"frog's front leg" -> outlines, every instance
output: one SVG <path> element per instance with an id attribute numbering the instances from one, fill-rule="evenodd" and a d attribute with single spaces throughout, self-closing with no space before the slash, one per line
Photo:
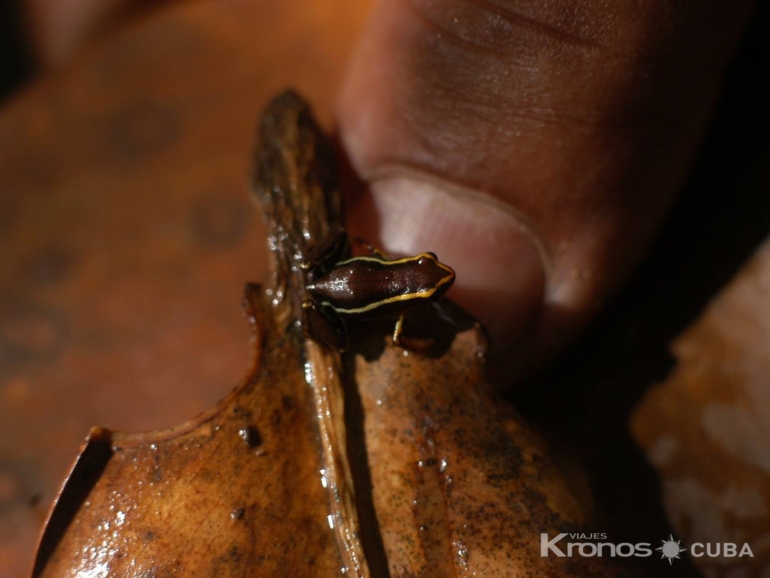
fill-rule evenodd
<path id="1" fill-rule="evenodd" d="M 396 346 L 400 347 L 404 347 L 403 328 L 405 314 L 401 314 L 398 318 L 396 322 L 393 334 L 393 342 Z"/>
<path id="2" fill-rule="evenodd" d="M 435 339 L 418 339 L 410 338 L 404 335 L 404 330 L 405 314 L 402 314 L 397 318 L 393 334 L 393 344 L 405 350 L 423 355 L 427 355 L 435 344 Z"/>

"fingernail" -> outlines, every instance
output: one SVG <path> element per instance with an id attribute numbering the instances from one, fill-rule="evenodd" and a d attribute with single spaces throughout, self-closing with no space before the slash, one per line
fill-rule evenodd
<path id="1" fill-rule="evenodd" d="M 485 325 L 491 337 L 493 350 L 510 346 L 523 336 L 541 307 L 545 285 L 544 254 L 532 229 L 513 209 L 496 199 L 423 175 L 389 175 L 372 181 L 365 197 L 356 200 L 351 208 L 351 224 L 369 222 L 386 251 L 396 255 L 403 255 L 429 251 L 436 252 L 441 261 L 453 267 L 457 274 L 455 284 L 447 295 L 463 306 Z M 371 236 L 373 231 L 360 231 Z"/>

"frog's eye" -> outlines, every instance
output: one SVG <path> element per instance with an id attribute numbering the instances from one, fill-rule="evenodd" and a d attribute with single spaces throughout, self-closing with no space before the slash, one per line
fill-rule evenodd
<path id="1" fill-rule="evenodd" d="M 438 262 L 438 258 L 434 253 L 430 252 L 425 252 L 427 253 L 422 254 L 418 260 L 418 265 L 425 265 L 429 262 Z"/>
<path id="2" fill-rule="evenodd" d="M 429 261 L 438 261 L 437 257 L 434 253 L 430 252 L 426 252 L 419 255 L 417 259 L 417 264 L 422 265 Z"/>

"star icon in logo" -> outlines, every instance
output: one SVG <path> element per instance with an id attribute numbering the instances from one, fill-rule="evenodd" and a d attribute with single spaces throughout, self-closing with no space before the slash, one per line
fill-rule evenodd
<path id="1" fill-rule="evenodd" d="M 662 552 L 661 559 L 666 558 L 668 559 L 670 566 L 673 562 L 673 559 L 680 559 L 680 553 L 686 551 L 686 548 L 680 548 L 680 540 L 675 540 L 671 534 L 668 540 L 662 540 L 662 546 L 655 549 Z"/>

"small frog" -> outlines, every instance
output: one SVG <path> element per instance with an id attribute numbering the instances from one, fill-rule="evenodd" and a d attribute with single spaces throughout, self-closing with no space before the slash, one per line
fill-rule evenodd
<path id="1" fill-rule="evenodd" d="M 392 342 L 403 347 L 403 327 L 404 313 L 410 309 L 435 301 L 449 289 L 456 277 L 453 269 L 439 261 L 435 254 L 428 252 L 399 259 L 390 259 L 370 246 L 371 256 L 345 258 L 348 248 L 348 234 L 343 230 L 329 236 L 314 247 L 300 264 L 300 268 L 306 272 L 306 290 L 310 297 L 302 303 L 302 322 L 306 336 L 342 351 L 346 350 L 349 344 L 344 318 L 349 316 L 358 318 L 397 317 Z"/>

